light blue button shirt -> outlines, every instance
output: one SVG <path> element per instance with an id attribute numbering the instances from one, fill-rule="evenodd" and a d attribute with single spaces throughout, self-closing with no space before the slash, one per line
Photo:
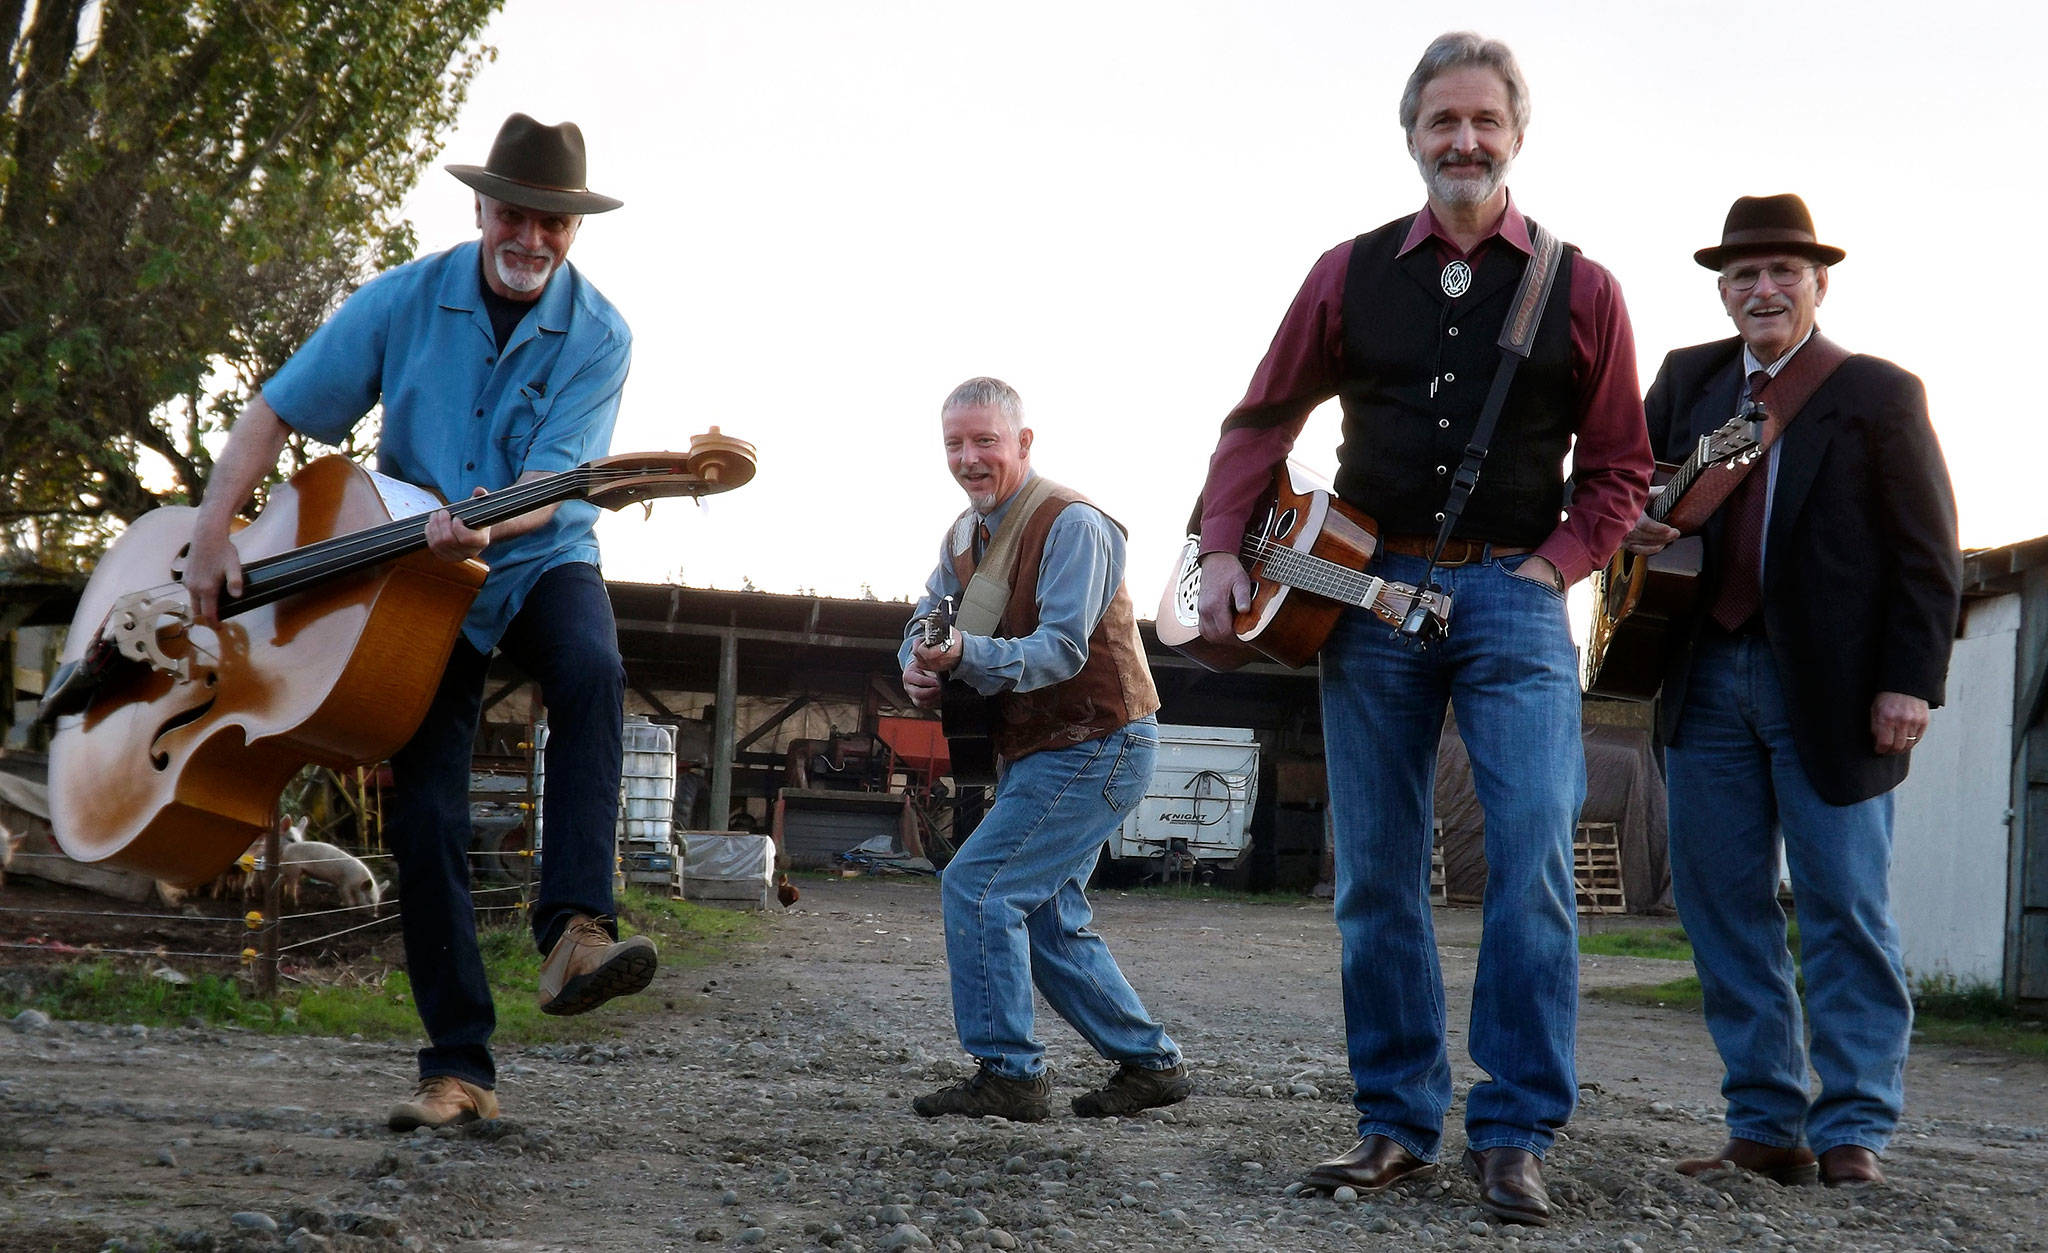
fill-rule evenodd
<path id="1" fill-rule="evenodd" d="M 631 352 L 631 332 L 612 304 L 565 262 L 518 324 L 500 355 L 484 302 L 477 241 L 381 273 L 351 296 L 262 389 L 265 400 L 289 426 L 316 440 L 338 444 L 381 399 L 383 410 L 377 469 L 457 502 L 477 488 L 502 490 L 528 471 L 559 472 L 608 453 Z M 489 546 L 480 556 L 492 569 L 463 626 L 470 644 L 489 653 L 543 572 L 569 562 L 599 563 L 595 505 L 574 499 L 562 503 L 548 523 L 526 534 Z"/>
<path id="2" fill-rule="evenodd" d="M 1122 583 L 1126 543 L 1121 529 L 1096 508 L 1078 502 L 1061 511 L 1051 526 L 1041 559 L 1038 582 L 1039 626 L 1030 636 L 1020 638 L 964 636 L 962 658 L 953 675 L 984 695 L 1034 690 L 1061 682 L 1077 674 L 1088 658 L 1088 641 Z M 958 608 L 963 588 L 953 572 L 950 527 L 936 568 L 928 581 L 898 654 L 900 665 L 909 665 L 916 619 L 950 595 Z M 999 527 L 1016 497 L 1016 493 L 982 519 L 992 533 Z"/>

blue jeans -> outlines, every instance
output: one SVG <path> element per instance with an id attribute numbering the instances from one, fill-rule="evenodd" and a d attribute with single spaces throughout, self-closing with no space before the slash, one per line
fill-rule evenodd
<path id="1" fill-rule="evenodd" d="M 993 1071 L 1008 1078 L 1032 1078 L 1045 1070 L 1044 1049 L 1033 1033 L 1033 984 L 1053 1009 L 1107 1059 L 1164 1070 L 1180 1062 L 1179 1049 L 1150 1016 L 1099 936 L 1087 928 L 1093 914 L 1083 890 L 1106 841 L 1147 789 L 1158 747 L 1157 722 L 1146 716 L 1104 737 L 1062 749 L 1043 750 L 1006 763 L 991 807 L 942 873 L 942 906 L 956 1029 L 963 1048 Z"/>
<path id="2" fill-rule="evenodd" d="M 1667 760 L 1672 885 L 1703 989 L 1706 1020 L 1726 1070 L 1723 1086 L 1730 1135 L 1782 1148 L 1806 1141 L 1817 1153 L 1849 1143 L 1882 1152 L 1902 1111 L 1912 1009 L 1889 900 L 1893 799 L 1889 793 L 1842 807 L 1819 798 L 1797 756 L 1780 678 L 1765 638 L 1710 635 L 1696 648 L 1686 703 Z M 1820 1078 L 1820 1094 L 1809 1102 L 1808 1045 L 1778 890 L 1781 839 L 1797 909 L 1813 1069 Z"/>
<path id="3" fill-rule="evenodd" d="M 489 1044 L 496 1016 L 478 945 L 471 896 L 469 787 L 473 749 L 489 657 L 459 638 L 428 713 L 410 741 L 391 760 L 397 793 L 387 830 L 400 875 L 400 906 L 409 980 L 430 1045 L 418 1053 L 420 1077 L 449 1074 L 486 1088 L 496 1084 Z M 538 900 L 531 912 L 535 939 L 545 953 L 573 914 L 610 916 L 621 769 L 624 678 L 610 602 L 597 568 L 573 562 L 547 571 L 533 587 L 498 647 L 540 685 L 549 718 L 543 824 L 546 833 Z"/>
<path id="4" fill-rule="evenodd" d="M 1448 637 L 1418 648 L 1364 610 L 1346 610 L 1322 653 L 1322 707 L 1335 852 L 1336 900 L 1348 1047 L 1360 1136 L 1383 1134 L 1425 1160 L 1435 1160 L 1452 1094 L 1443 985 L 1428 901 L 1435 765 L 1447 700 L 1455 711 L 1484 815 L 1487 884 L 1468 1041 L 1471 1059 L 1487 1073 L 1466 1098 L 1467 1143 L 1476 1150 L 1512 1145 L 1543 1155 L 1574 1108 L 1577 989 L 1576 906 L 1572 845 L 1585 785 L 1576 658 L 1562 594 L 1516 575 L 1522 556 L 1439 570 L 1436 581 L 1454 595 Z M 1373 573 L 1411 584 L 1423 575 L 1423 559 L 1389 554 L 1376 561 Z"/>

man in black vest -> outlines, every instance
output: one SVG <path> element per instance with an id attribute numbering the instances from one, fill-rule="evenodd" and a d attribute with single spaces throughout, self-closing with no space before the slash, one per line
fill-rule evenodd
<path id="1" fill-rule="evenodd" d="M 1672 462 L 1755 398 L 1771 412 L 1766 447 L 1704 527 L 1703 593 L 1666 670 L 1659 724 L 1669 774 L 1670 852 L 1675 893 L 1703 987 L 1707 1022 L 1724 1063 L 1729 1139 L 1717 1155 L 1677 1164 L 1688 1175 L 1731 1163 L 1784 1183 L 1881 1183 L 1879 1162 L 1900 1112 L 1912 1010 L 1889 904 L 1892 796 L 1943 692 L 1959 607 L 1960 565 L 1953 494 L 1919 379 L 1887 361 L 1844 352 L 1815 331 L 1816 312 L 1844 250 L 1817 242 L 1809 211 L 1796 195 L 1739 198 L 1727 216 L 1722 244 L 1698 251 L 1696 261 L 1719 274 L 1719 293 L 1738 337 L 1671 352 L 1645 400 L 1652 442 Z M 1818 1097 L 1809 1100 L 1806 1034 L 1778 891 L 1781 848 L 1797 906 Z M 1626 541 L 1632 552 L 1656 553 L 1680 533 L 1645 517 Z"/>
<path id="2" fill-rule="evenodd" d="M 1642 430 L 1630 325 L 1613 277 L 1567 245 L 1526 360 L 1520 363 L 1468 504 L 1434 567 L 1429 563 L 1450 490 L 1503 355 L 1497 345 L 1533 252 L 1532 230 L 1504 186 L 1528 119 L 1528 90 L 1508 48 L 1466 32 L 1433 41 L 1406 84 L 1399 119 L 1428 191 L 1427 207 L 1327 252 L 1302 286 L 1244 400 L 1227 417 L 1203 493 L 1201 627 L 1208 640 L 1230 640 L 1232 610 L 1249 606 L 1250 579 L 1236 555 L 1247 521 L 1311 410 L 1334 395 L 1345 410 L 1336 493 L 1378 520 L 1381 544 L 1370 572 L 1405 584 L 1432 580 L 1453 597 L 1448 635 L 1423 641 L 1399 635 L 1365 610 L 1346 610 L 1322 651 L 1322 711 L 1334 835 L 1343 985 L 1359 1143 L 1308 1173 L 1310 1185 L 1372 1192 L 1433 1169 L 1452 1092 L 1441 976 L 1428 906 L 1434 766 L 1447 701 L 1455 707 L 1485 818 L 1488 885 L 1468 1047 L 1487 1076 L 1467 1096 L 1465 1163 L 1488 1210 L 1506 1221 L 1545 1224 L 1550 1213 L 1538 1163 L 1575 1106 L 1576 935 L 1572 840 L 1584 791 L 1576 655 L 1565 612 L 1565 588 L 1605 563 L 1642 510 L 1652 458 Z M 1568 516 L 1560 520 L 1568 452 L 1574 468 Z"/>

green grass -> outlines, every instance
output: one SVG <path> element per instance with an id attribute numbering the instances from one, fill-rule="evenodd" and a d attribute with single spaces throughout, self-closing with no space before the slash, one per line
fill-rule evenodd
<path id="1" fill-rule="evenodd" d="M 1667 927 L 1651 929 L 1636 928 L 1580 933 L 1578 943 L 1580 954 L 1599 956 L 1624 956 L 1689 961 L 1692 957 L 1692 948 L 1682 928 Z"/>
<path id="2" fill-rule="evenodd" d="M 1584 994 L 1588 998 L 1655 1008 L 1670 1008 L 1697 1011 L 1702 1003 L 1702 991 L 1698 978 L 1690 976 L 1654 985 L 1629 985 L 1586 989 Z"/>
<path id="3" fill-rule="evenodd" d="M 1962 985 L 1951 979 L 1924 978 L 1916 982 L 1914 1034 L 1916 1044 L 1929 1043 L 2005 1052 L 2027 1057 L 2048 1058 L 2048 1023 L 2020 1017 L 1989 984 Z M 1659 984 L 1587 989 L 1588 998 L 1641 1006 L 1699 1012 L 1703 992 L 1696 976 Z"/>
<path id="4" fill-rule="evenodd" d="M 414 1039 L 421 1031 L 404 971 L 356 968 L 317 973 L 306 982 L 285 987 L 274 1001 L 261 1000 L 238 979 L 204 975 L 186 984 L 169 984 L 137 968 L 102 959 L 64 970 L 53 983 L 25 997 L 0 990 L 0 1017 L 33 1007 L 61 1019 L 153 1026 L 180 1025 L 191 1019 L 273 1033 L 323 1035 L 361 1034 L 366 1039 Z M 482 928 L 479 939 L 497 1010 L 497 1042 L 511 1044 L 591 1040 L 614 1034 L 621 1019 L 667 1007 L 653 996 L 625 998 L 598 1015 L 562 1018 L 540 1014 L 536 1000 L 541 960 L 522 921 Z M 646 934 L 658 944 L 664 969 L 688 968 L 711 963 L 760 932 L 757 916 L 670 900 L 631 889 L 619 898 L 620 935 Z"/>

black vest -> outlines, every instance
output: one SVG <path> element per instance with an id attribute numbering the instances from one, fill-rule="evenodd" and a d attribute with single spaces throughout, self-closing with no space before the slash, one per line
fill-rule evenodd
<path id="1" fill-rule="evenodd" d="M 1376 518 L 1383 532 L 1434 535 L 1452 477 L 1465 452 L 1502 356 L 1498 340 L 1528 257 L 1498 240 L 1481 251 L 1467 291 L 1454 299 L 1444 292 L 1436 249 L 1427 241 L 1404 257 L 1396 254 L 1416 219 L 1411 215 L 1355 239 L 1346 276 L 1343 301 L 1342 440 L 1335 486 L 1338 496 Z M 1578 422 L 1571 363 L 1570 300 L 1573 248 L 1568 244 L 1530 356 L 1519 365 L 1476 488 L 1454 533 L 1460 538 L 1535 547 L 1557 527 L 1564 499 L 1563 463 Z"/>

